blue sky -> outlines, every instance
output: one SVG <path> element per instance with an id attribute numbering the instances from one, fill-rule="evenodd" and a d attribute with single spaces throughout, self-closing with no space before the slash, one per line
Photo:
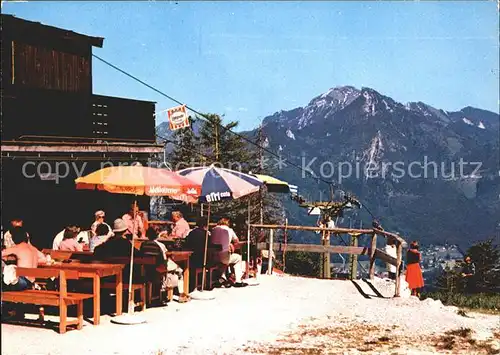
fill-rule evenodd
<path id="1" fill-rule="evenodd" d="M 335 86 L 348 85 L 370 87 L 401 102 L 420 101 L 450 111 L 469 105 L 497 112 L 499 105 L 498 10 L 496 2 L 328 2 L 166 2 L 145 1 L 139 2 L 26 2 L 2 4 L 2 12 L 50 25 L 105 38 L 103 48 L 94 48 L 94 53 L 137 76 L 144 81 L 202 112 L 225 114 L 227 119 L 240 120 L 240 129 L 255 128 L 262 118 L 282 109 L 286 110 L 305 105 L 314 97 Z M 177 105 L 102 63 L 93 59 L 94 93 L 157 101 L 157 111 Z"/>

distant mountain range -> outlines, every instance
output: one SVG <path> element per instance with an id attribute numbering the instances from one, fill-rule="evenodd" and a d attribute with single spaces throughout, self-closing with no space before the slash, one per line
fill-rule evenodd
<path id="1" fill-rule="evenodd" d="M 497 113 L 470 107 L 454 112 L 445 111 L 420 102 L 400 103 L 370 88 L 357 88 L 350 86 L 334 87 L 311 100 L 307 106 L 274 113 L 263 120 L 263 131 L 267 148 L 281 154 L 287 161 L 309 168 L 318 176 L 335 183 L 336 188 L 356 195 L 385 228 L 399 232 L 408 239 L 415 239 L 425 243 L 456 243 L 465 246 L 474 241 L 500 235 L 500 209 L 499 142 L 500 118 Z M 330 194 L 328 186 L 313 178 L 303 178 L 300 170 L 284 164 L 279 168 L 276 159 L 268 157 L 267 162 L 274 170 L 276 176 L 300 187 L 298 192 L 311 200 L 326 200 Z M 285 203 L 290 223 L 314 224 L 317 220 L 291 202 Z M 372 219 L 364 208 L 356 214 L 351 213 L 351 224 L 358 225 L 361 218 L 366 222 Z M 162 124 L 157 128 L 160 135 L 169 136 L 168 125 Z M 346 175 L 350 166 L 354 173 L 341 179 L 339 169 Z M 349 223 L 348 214 L 340 222 L 344 226 Z M 243 132 L 252 137 L 256 137 L 256 131 Z"/>

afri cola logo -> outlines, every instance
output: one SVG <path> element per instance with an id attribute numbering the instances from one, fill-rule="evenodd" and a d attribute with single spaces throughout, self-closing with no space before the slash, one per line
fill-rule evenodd
<path id="1" fill-rule="evenodd" d="M 231 193 L 226 191 L 227 192 L 213 192 L 208 195 L 205 195 L 206 201 L 208 202 L 212 202 L 219 201 L 223 198 L 232 196 L 231 195 Z"/>

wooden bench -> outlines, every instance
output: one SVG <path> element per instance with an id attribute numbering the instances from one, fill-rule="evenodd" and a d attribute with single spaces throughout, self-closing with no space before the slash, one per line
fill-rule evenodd
<path id="1" fill-rule="evenodd" d="M 206 274 L 205 289 L 211 289 L 213 285 L 215 282 L 213 277 L 213 273 L 218 270 L 221 266 L 221 265 L 214 263 L 211 263 L 207 264 L 206 269 L 205 268 Z M 202 286 L 203 268 L 201 267 L 195 269 L 195 289 L 196 289 L 200 290 Z"/>
<path id="2" fill-rule="evenodd" d="M 206 277 L 205 288 L 210 290 L 216 282 L 213 276 L 214 272 L 218 270 L 222 267 L 222 264 L 215 262 L 217 258 L 217 254 L 221 250 L 220 246 L 211 245 L 207 250 L 207 254 Z M 203 267 L 199 267 L 195 269 L 195 289 L 201 290 L 201 288 L 203 273 Z"/>
<path id="3" fill-rule="evenodd" d="M 65 271 L 47 268 L 42 269 L 30 268 L 21 268 L 17 267 L 16 272 L 18 277 L 21 276 L 33 278 L 43 278 L 45 279 L 55 277 L 59 278 L 59 291 L 32 290 L 16 291 L 2 291 L 2 302 L 8 302 L 30 304 L 41 306 L 55 306 L 59 307 L 59 315 L 60 319 L 59 328 L 59 333 L 64 334 L 68 325 L 76 325 L 78 330 L 83 328 L 83 301 L 86 299 L 92 299 L 92 295 L 76 293 L 67 293 L 67 279 L 78 279 L 80 274 L 76 271 Z M 77 320 L 71 321 L 67 321 L 67 308 L 71 305 L 76 305 L 77 311 Z"/>
<path id="4" fill-rule="evenodd" d="M 148 296 L 148 288 L 151 288 L 151 282 L 146 280 L 145 269 L 146 266 L 152 266 L 156 265 L 156 258 L 147 256 L 145 257 L 134 257 L 134 268 L 139 267 L 140 272 L 139 281 L 132 282 L 132 292 L 135 296 L 136 291 L 139 291 L 140 299 L 136 304 L 141 307 L 142 311 L 146 309 L 146 305 L 150 303 L 150 300 Z M 130 261 L 130 257 L 108 257 L 110 258 L 86 260 L 81 262 L 89 262 L 129 265 Z M 123 291 L 128 292 L 129 288 L 129 275 L 124 275 Z M 100 288 L 107 289 L 114 289 L 116 285 L 112 282 L 103 282 Z"/>

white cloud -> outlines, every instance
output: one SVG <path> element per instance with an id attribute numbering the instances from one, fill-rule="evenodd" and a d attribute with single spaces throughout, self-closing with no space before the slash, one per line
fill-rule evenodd
<path id="1" fill-rule="evenodd" d="M 244 107 L 240 107 L 239 106 L 238 111 L 243 112 L 247 112 L 248 110 L 248 108 Z"/>

